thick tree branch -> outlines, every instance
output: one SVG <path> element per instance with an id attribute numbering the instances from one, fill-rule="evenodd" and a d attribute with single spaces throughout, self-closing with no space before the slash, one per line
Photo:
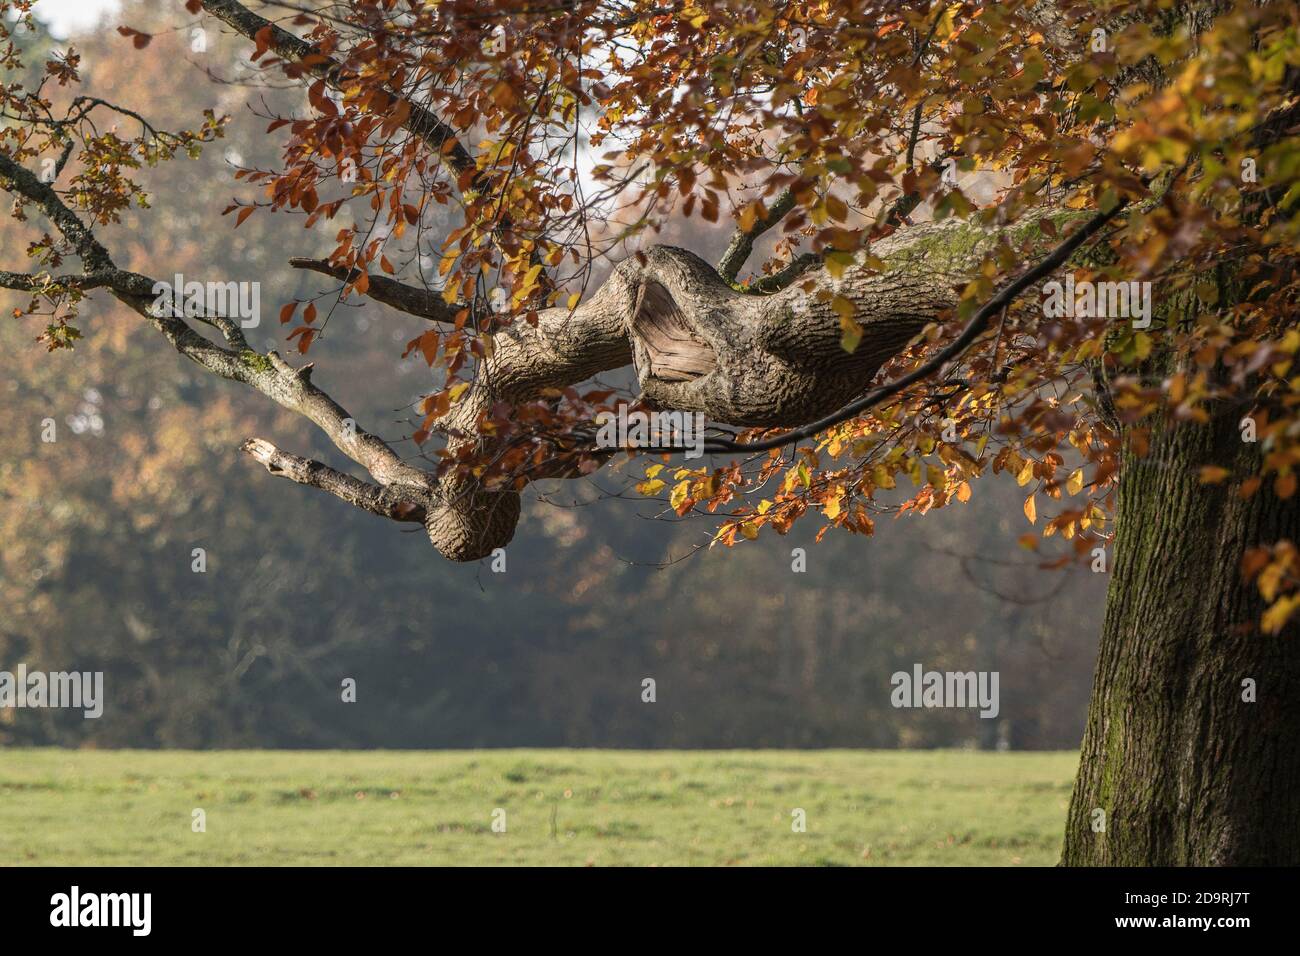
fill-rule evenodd
<path id="1" fill-rule="evenodd" d="M 896 395 L 908 387 L 935 374 L 964 353 L 988 327 L 991 318 L 1007 307 L 1025 290 L 1063 265 L 1075 251 L 1126 206 L 1126 201 L 1120 201 L 1111 210 L 1097 214 L 1070 235 L 1036 265 L 1003 287 L 979 309 L 955 339 L 919 367 L 825 417 L 771 438 L 751 443 L 739 443 L 724 439 L 712 439 L 704 443 L 707 451 L 746 451 L 757 452 L 780 447 L 790 442 L 804 439 L 850 419 Z"/>
<path id="2" fill-rule="evenodd" d="M 925 223 L 885 238 L 872 249 L 890 268 L 878 274 L 858 264 L 835 278 L 823 268 L 807 274 L 813 292 L 796 285 L 768 297 L 735 291 L 706 261 L 683 249 L 657 245 L 623 262 L 592 297 L 573 310 L 543 310 L 535 327 L 520 322 L 494 337 L 492 357 L 480 367 L 478 379 L 446 420 L 452 454 L 473 449 L 481 460 L 492 457 L 491 436 L 479 436 L 477 422 L 499 402 L 520 403 L 632 362 L 646 403 L 653 407 L 702 413 L 716 422 L 742 426 L 770 426 L 808 421 L 830 412 L 861 393 L 876 371 L 942 310 L 956 304 L 956 288 L 997 234 L 959 223 Z M 469 478 L 442 482 L 440 499 L 430 509 L 425 528 L 440 553 L 461 561 L 481 557 L 510 542 L 519 509 L 519 495 L 514 490 L 489 490 Z M 851 355 L 841 347 L 841 322 L 831 303 L 836 295 L 854 302 L 864 335 Z M 528 481 L 550 473 L 541 469 L 518 477 Z"/>

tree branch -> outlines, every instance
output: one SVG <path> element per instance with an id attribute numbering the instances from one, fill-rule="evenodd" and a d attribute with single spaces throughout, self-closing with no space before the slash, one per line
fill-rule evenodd
<path id="1" fill-rule="evenodd" d="M 850 419 L 892 397 L 911 385 L 936 373 L 961 355 L 987 328 L 991 318 L 1007 306 L 1027 288 L 1065 263 L 1073 252 L 1120 212 L 1128 203 L 1122 199 L 1110 211 L 1098 213 L 1061 243 L 1039 263 L 1005 286 L 980 308 L 956 338 L 915 370 L 871 392 L 862 398 L 821 419 L 771 438 L 745 444 L 725 439 L 711 439 L 705 442 L 705 451 L 739 451 L 758 452 L 780 447 L 792 441 L 802 440 Z"/>
<path id="2" fill-rule="evenodd" d="M 453 324 L 459 311 L 467 307 L 463 304 L 448 304 L 439 292 L 405 284 L 381 275 L 368 274 L 368 297 L 405 313 L 441 323 Z M 291 257 L 288 262 L 292 267 L 321 273 L 343 282 L 352 282 L 361 276 L 360 270 L 335 265 L 325 260 L 302 257 Z"/>
<path id="3" fill-rule="evenodd" d="M 0 187 L 36 202 L 51 221 L 76 247 L 97 287 L 107 287 L 115 297 L 145 318 L 166 337 L 176 350 L 220 377 L 247 384 L 287 409 L 297 412 L 315 423 L 343 453 L 362 466 L 381 484 L 403 484 L 427 491 L 433 484 L 432 476 L 405 463 L 384 441 L 360 428 L 342 407 L 310 381 L 311 366 L 295 370 L 274 351 L 264 355 L 247 348 L 238 325 L 226 316 L 203 316 L 204 320 L 220 329 L 235 348 L 222 348 L 196 332 L 179 316 L 157 306 L 155 287 L 167 285 L 141 274 L 118 269 L 110 256 L 84 223 L 70 210 L 54 190 L 8 156 L 0 152 Z M 22 274 L 9 273 L 21 286 Z"/>
<path id="4" fill-rule="evenodd" d="M 735 282 L 740 269 L 751 255 L 756 239 L 776 225 L 795 205 L 795 194 L 789 187 L 779 193 L 767 213 L 747 230 L 737 229 L 733 235 L 717 267 L 718 274 L 728 282 Z"/>
<path id="5" fill-rule="evenodd" d="M 816 253 L 804 252 L 797 256 L 775 273 L 757 278 L 749 284 L 749 290 L 756 293 L 769 294 L 781 291 L 806 272 L 814 268 L 821 263 L 822 257 Z"/>
<path id="6" fill-rule="evenodd" d="M 257 438 L 250 438 L 241 445 L 240 449 L 265 466 L 271 474 L 325 491 L 358 508 L 395 521 L 421 523 L 425 521 L 428 497 L 408 488 L 384 487 L 371 484 L 337 471 L 320 462 L 283 452 L 271 443 Z"/>
<path id="7" fill-rule="evenodd" d="M 0 270 L 0 288 L 29 292 L 40 292 L 53 286 L 70 289 L 89 290 L 111 285 L 114 274 L 107 272 L 84 274 L 69 274 L 54 276 L 47 274 L 33 274 L 12 272 Z"/>
<path id="8" fill-rule="evenodd" d="M 85 273 L 109 271 L 114 267 L 107 251 L 96 239 L 88 226 L 67 207 L 50 184 L 44 182 L 5 153 L 0 152 L 0 187 L 19 194 L 36 203 L 59 231 L 68 241 L 81 259 Z M 11 182 L 13 188 L 4 185 L 5 181 Z"/>

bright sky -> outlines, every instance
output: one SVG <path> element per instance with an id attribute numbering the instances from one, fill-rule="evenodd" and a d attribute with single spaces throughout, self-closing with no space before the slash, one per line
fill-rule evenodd
<path id="1" fill-rule="evenodd" d="M 87 29 L 94 26 L 103 15 L 115 12 L 121 8 L 118 0 L 39 0 L 34 7 L 34 12 L 38 18 L 48 24 L 52 33 L 59 38 L 64 38 L 74 31 Z"/>

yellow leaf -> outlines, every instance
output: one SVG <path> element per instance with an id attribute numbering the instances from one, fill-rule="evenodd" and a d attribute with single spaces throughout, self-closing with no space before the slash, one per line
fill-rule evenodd
<path id="1" fill-rule="evenodd" d="M 956 497 L 961 502 L 967 502 L 971 498 L 972 492 L 969 482 L 963 481 L 958 487 L 956 491 Z"/>
<path id="2" fill-rule="evenodd" d="M 688 496 L 689 486 L 689 481 L 683 481 L 674 486 L 670 496 L 670 504 L 676 511 L 680 509 Z"/>
<path id="3" fill-rule="evenodd" d="M 1024 504 L 1024 512 L 1030 523 L 1036 523 L 1037 514 L 1036 510 L 1035 495 L 1031 493 L 1026 500 Z"/>
<path id="4" fill-rule="evenodd" d="M 851 318 L 841 316 L 841 335 L 840 344 L 845 352 L 852 354 L 860 343 L 863 333 L 862 327 Z"/>
<path id="5" fill-rule="evenodd" d="M 1134 338 L 1134 347 L 1136 355 L 1140 360 L 1144 360 L 1149 357 L 1153 345 L 1153 341 L 1151 337 L 1145 333 L 1141 332 L 1136 332 Z"/>
<path id="6" fill-rule="evenodd" d="M 1300 604 L 1300 595 L 1293 594 L 1282 597 L 1263 614 L 1261 621 L 1262 630 L 1268 634 L 1278 634 Z"/>
<path id="7" fill-rule="evenodd" d="M 1200 471 L 1200 482 L 1203 484 L 1218 484 L 1227 478 L 1230 473 L 1228 469 L 1218 466 L 1203 466 Z"/>
<path id="8" fill-rule="evenodd" d="M 741 209 L 739 217 L 739 227 L 744 232 L 750 232 L 753 228 L 758 216 L 758 208 L 756 203 L 749 203 Z"/>
<path id="9" fill-rule="evenodd" d="M 826 518 L 833 520 L 840 515 L 841 511 L 842 490 L 836 489 L 833 496 L 826 501 L 824 505 L 824 514 Z"/>
<path id="10" fill-rule="evenodd" d="M 828 272 L 835 279 L 841 278 L 848 267 L 854 264 L 856 258 L 852 252 L 842 251 L 830 251 L 825 254 L 825 265 Z"/>
<path id="11" fill-rule="evenodd" d="M 1033 477 L 1033 471 L 1035 462 L 1031 459 L 1025 461 L 1022 468 L 1017 476 L 1017 482 L 1019 486 L 1025 486 Z"/>
<path id="12" fill-rule="evenodd" d="M 1081 468 L 1075 470 L 1070 476 L 1067 485 L 1067 489 L 1070 494 L 1078 494 L 1081 490 L 1083 486 L 1083 471 Z"/>

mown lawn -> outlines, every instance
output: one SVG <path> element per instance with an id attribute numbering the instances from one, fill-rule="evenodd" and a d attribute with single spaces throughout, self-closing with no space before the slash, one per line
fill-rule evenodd
<path id="1" fill-rule="evenodd" d="M 498 865 L 1050 865 L 1056 863 L 1077 756 L 1071 753 L 784 751 L 596 751 L 542 750 L 434 752 L 282 751 L 163 752 L 0 749 L 0 864 L 61 865 L 352 865 Z M 192 811 L 200 807 L 206 813 L 206 832 L 192 832 Z M 793 809 L 806 811 L 806 833 L 792 832 Z M 503 809 L 506 833 L 493 832 L 493 813 Z"/>

